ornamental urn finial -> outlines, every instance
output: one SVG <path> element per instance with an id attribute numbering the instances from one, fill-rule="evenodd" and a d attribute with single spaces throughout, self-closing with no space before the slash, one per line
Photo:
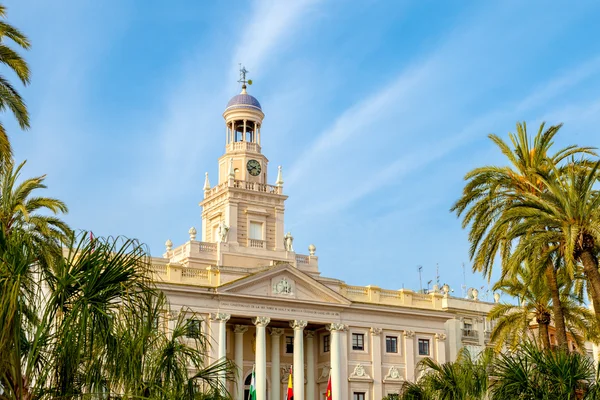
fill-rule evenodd
<path id="1" fill-rule="evenodd" d="M 309 254 L 310 256 L 314 256 L 316 252 L 316 246 L 314 244 L 310 244 L 308 248 Z"/>
<path id="2" fill-rule="evenodd" d="M 168 252 L 172 251 L 173 244 L 171 240 L 169 238 L 165 243 L 167 253 Z"/>
<path id="3" fill-rule="evenodd" d="M 195 227 L 191 227 L 188 232 L 190 237 L 190 240 L 193 241 L 196 239 L 197 229 L 196 231 Z"/>

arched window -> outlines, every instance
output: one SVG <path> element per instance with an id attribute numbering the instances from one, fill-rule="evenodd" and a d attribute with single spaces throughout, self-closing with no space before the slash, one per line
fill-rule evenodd
<path id="1" fill-rule="evenodd" d="M 250 386 L 252 379 L 252 370 L 247 376 L 244 382 L 244 399 L 248 399 L 249 397 L 249 392 Z M 268 388 L 267 390 L 267 399 L 268 397 Z"/>

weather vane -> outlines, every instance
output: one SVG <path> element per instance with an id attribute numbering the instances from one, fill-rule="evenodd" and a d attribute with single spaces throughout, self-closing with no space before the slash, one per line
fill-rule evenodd
<path id="1" fill-rule="evenodd" d="M 246 80 L 246 75 L 249 71 L 244 67 L 243 67 L 241 63 L 239 63 L 240 69 L 240 78 L 237 82 L 242 83 L 243 88 L 245 88 L 247 83 L 250 85 L 252 85 L 252 80 Z"/>

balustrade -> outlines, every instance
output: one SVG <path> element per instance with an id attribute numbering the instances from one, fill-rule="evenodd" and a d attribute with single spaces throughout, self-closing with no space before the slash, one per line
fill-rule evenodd
<path id="1" fill-rule="evenodd" d="M 251 248 L 256 248 L 265 249 L 266 247 L 266 241 L 262 240 L 254 239 L 250 239 L 249 237 L 248 242 L 248 247 Z"/>
<path id="2" fill-rule="evenodd" d="M 230 151 L 250 151 L 259 153 L 261 151 L 261 147 L 257 143 L 247 142 L 232 142 L 227 145 L 227 150 Z"/>
<path id="3" fill-rule="evenodd" d="M 216 252 L 217 250 L 217 245 L 216 243 L 204 242 L 199 242 L 199 251 L 202 252 Z"/>
<path id="4" fill-rule="evenodd" d="M 296 255 L 296 262 L 299 264 L 310 264 L 310 257 L 305 255 L 298 255 L 300 254 Z"/>

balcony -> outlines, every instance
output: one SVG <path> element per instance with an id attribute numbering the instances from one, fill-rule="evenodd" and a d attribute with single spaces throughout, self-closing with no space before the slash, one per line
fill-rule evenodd
<path id="1" fill-rule="evenodd" d="M 260 145 L 256 143 L 250 142 L 234 142 L 227 144 L 227 151 L 231 152 L 234 151 L 248 151 L 253 152 L 260 153 L 261 149 Z"/>
<path id="2" fill-rule="evenodd" d="M 462 340 L 478 341 L 479 338 L 478 331 L 473 329 L 467 329 L 462 329 Z"/>
<path id="3" fill-rule="evenodd" d="M 254 239 L 250 239 L 249 237 L 247 244 L 248 248 L 266 249 L 266 241 L 262 240 Z"/>

